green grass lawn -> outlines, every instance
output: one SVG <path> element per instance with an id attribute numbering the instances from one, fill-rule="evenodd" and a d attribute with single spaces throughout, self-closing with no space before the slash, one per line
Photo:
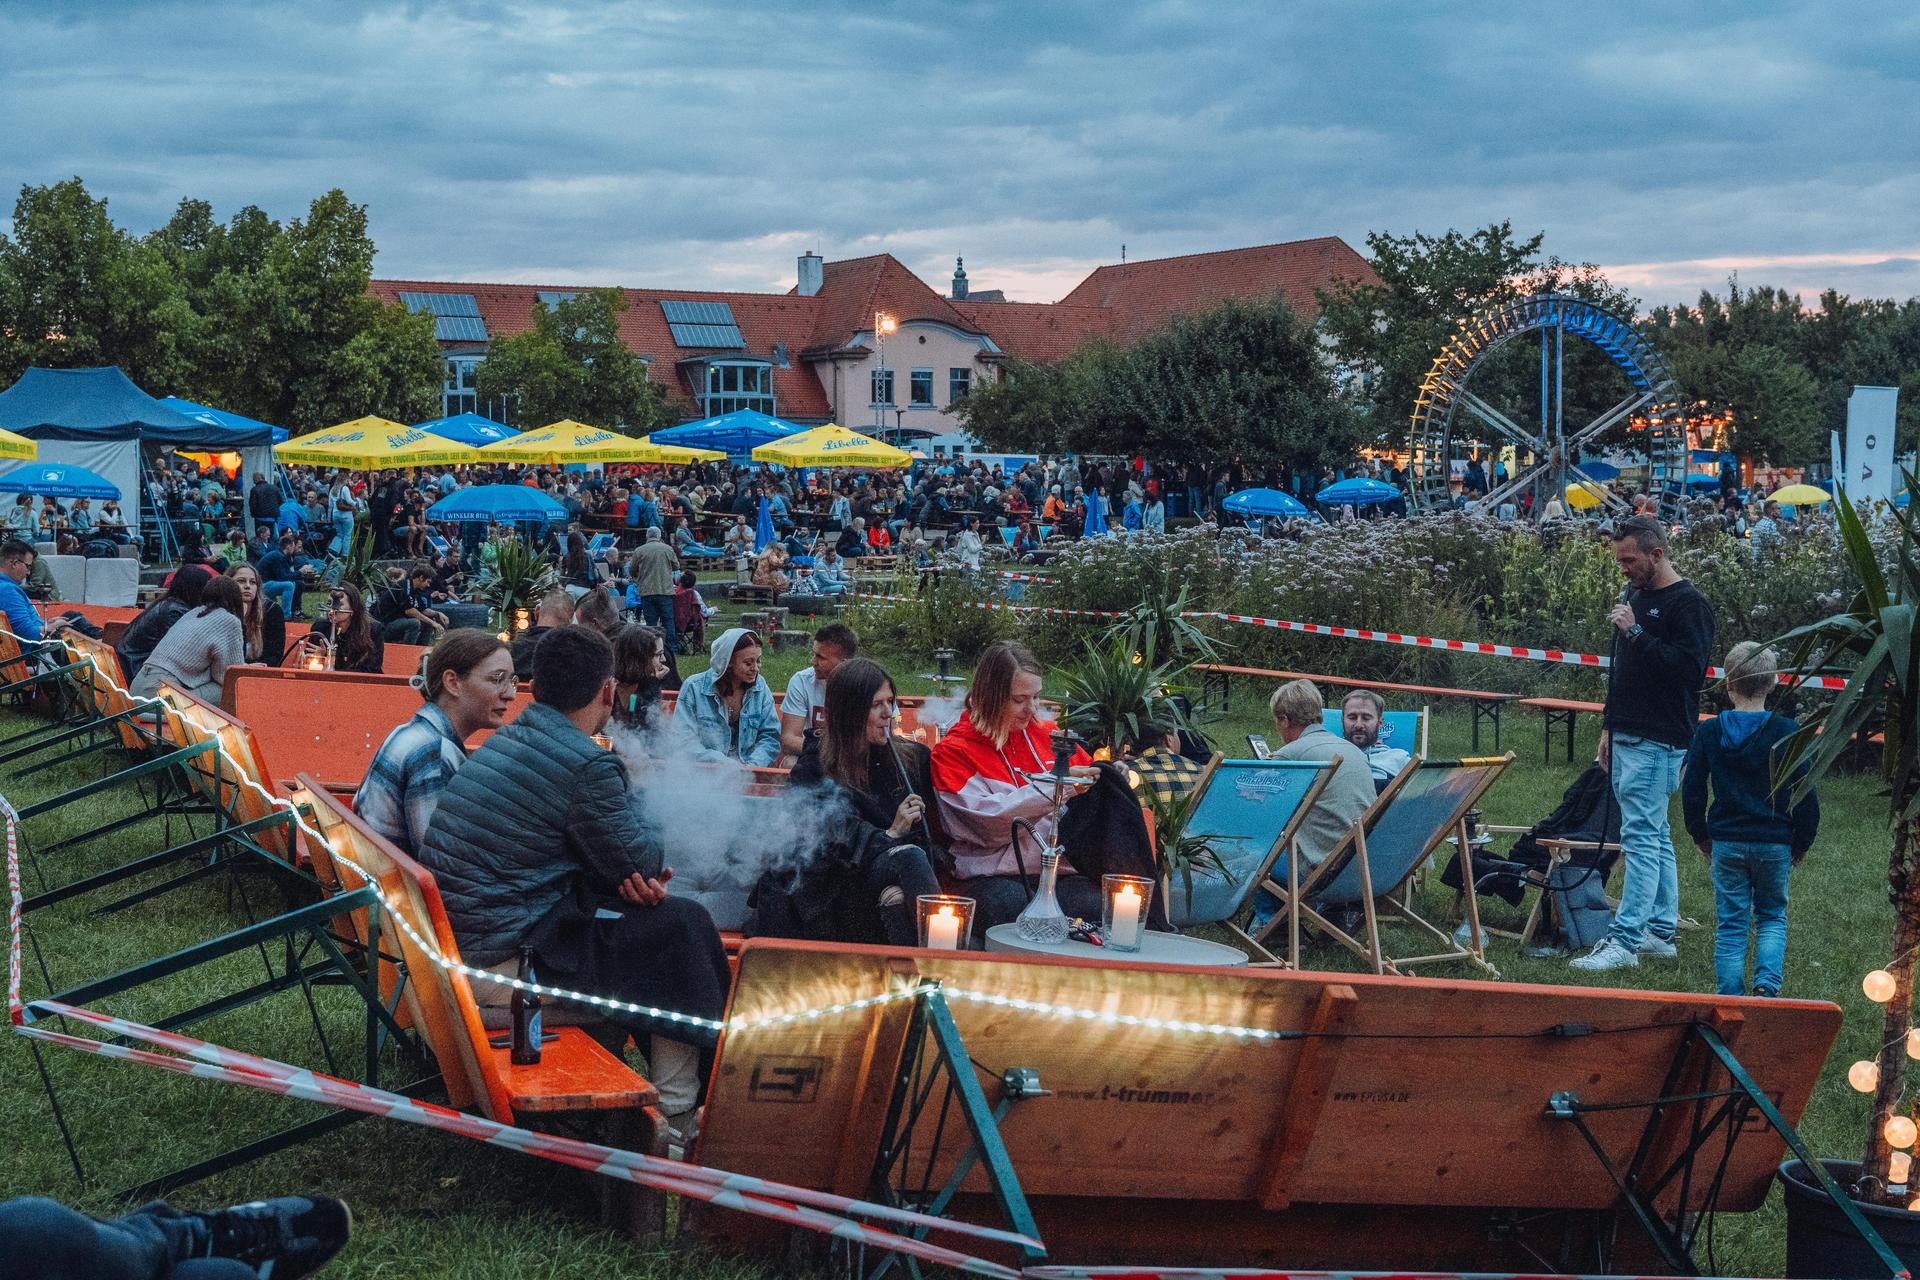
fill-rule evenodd
<path id="1" fill-rule="evenodd" d="M 302 1189 L 324 1189 L 352 1201 L 360 1224 L 352 1246 L 326 1274 L 347 1277 L 718 1277 L 787 1274 L 692 1250 L 640 1251 L 596 1228 L 584 1176 L 402 1124 L 365 1121 L 175 1193 L 182 1204 L 207 1205 Z M 114 1211 L 113 1191 L 231 1143 L 322 1113 L 320 1108 L 241 1089 L 174 1078 L 56 1050 L 41 1051 L 96 1182 L 85 1189 L 74 1181 L 27 1044 L 11 1035 L 0 1049 L 0 1125 L 10 1137 L 0 1164 L 0 1196 L 48 1193 L 102 1213 Z M 1848 1016 L 1801 1128 L 1817 1153 L 1857 1156 L 1868 1100 L 1845 1085 L 1845 1068 L 1877 1047 L 1878 1011 L 1860 994 L 1860 976 L 1882 962 L 1891 917 L 1884 890 L 1884 801 L 1866 779 L 1846 778 L 1824 789 L 1821 840 L 1794 878 L 1786 994 L 1837 1000 Z M 35 915 L 32 930 L 57 988 L 106 974 L 214 935 L 275 904 L 264 875 L 236 881 L 209 879 L 119 915 L 95 916 L 96 900 L 69 902 Z M 1559 961 L 1529 961 L 1507 940 L 1494 940 L 1489 955 L 1508 979 L 1710 992 L 1712 895 L 1704 860 L 1679 831 L 1682 912 L 1705 926 L 1680 935 L 1680 959 L 1587 979 Z M 1487 821 L 1523 825 L 1548 812 L 1579 769 L 1563 760 L 1542 765 L 1539 720 L 1510 712 L 1501 743 L 1519 758 L 1486 800 Z M 323 1047 L 297 991 L 204 1023 L 198 1035 L 324 1069 Z M 245 954 L 106 1003 L 113 1012 L 154 1018 L 258 977 L 259 957 Z M 1777 1275 L 1784 1249 L 1777 1193 L 1763 1212 L 1721 1221 L 1716 1259 L 1720 1274 Z M 161 846 L 160 823 L 154 822 L 47 861 L 44 873 L 57 884 Z M 28 821 L 23 831 L 36 847 L 129 810 L 131 792 L 104 797 Z M 1267 732 L 1263 685 L 1236 683 L 1232 714 L 1207 724 L 1213 741 L 1232 754 L 1247 732 Z M 100 775 L 109 762 L 104 754 L 20 781 L 0 777 L 0 790 L 19 806 Z M 321 1025 L 342 1073 L 358 1070 L 357 1023 L 340 990 L 318 992 Z M 932 692 L 930 654 L 875 653 L 907 693 Z M 1466 755 L 1470 732 L 1465 714 L 1441 707 L 1432 724 L 1432 755 Z M 777 693 L 807 656 L 803 649 L 767 655 L 764 674 Z M 1346 952 L 1321 944 L 1312 962 L 1339 971 L 1358 967 Z M 1435 881 L 1426 902 L 1430 918 L 1446 920 L 1450 902 Z M 1586 723 L 1576 753 L 1591 759 L 1596 724 Z M 1483 908 L 1494 921 L 1516 923 L 1517 917 L 1498 902 Z M 1437 976 L 1478 976 L 1465 964 L 1424 970 Z M 29 951 L 28 994 L 46 991 Z M 0 716 L 0 735 L 30 723 L 10 712 Z M 681 657 L 683 675 L 705 667 L 703 654 Z M 386 1066 L 390 1083 L 403 1071 L 397 1057 Z"/>

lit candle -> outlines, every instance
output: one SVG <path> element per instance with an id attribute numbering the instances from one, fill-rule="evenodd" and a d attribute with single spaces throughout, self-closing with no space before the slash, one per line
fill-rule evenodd
<path id="1" fill-rule="evenodd" d="M 324 670 L 324 660 L 322 656 L 316 653 L 309 655 L 306 665 L 308 670 L 317 671 Z"/>
<path id="2" fill-rule="evenodd" d="M 943 905 L 927 919 L 928 933 L 927 945 L 929 949 L 958 949 L 960 919 L 951 905 Z"/>
<path id="3" fill-rule="evenodd" d="M 1138 948 L 1143 899 L 1133 884 L 1123 884 L 1115 895 L 1109 943 L 1120 949 L 1133 950 Z"/>

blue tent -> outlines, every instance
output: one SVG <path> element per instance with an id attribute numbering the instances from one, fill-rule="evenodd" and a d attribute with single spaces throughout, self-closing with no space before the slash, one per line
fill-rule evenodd
<path id="1" fill-rule="evenodd" d="M 754 448 L 810 429 L 754 410 L 737 410 L 726 414 L 654 432 L 648 438 L 654 443 L 723 451 L 735 458 L 749 457 Z"/>
<path id="2" fill-rule="evenodd" d="M 755 530 L 755 554 L 763 551 L 777 539 L 771 515 L 770 502 L 766 495 L 759 498 Z"/>
<path id="3" fill-rule="evenodd" d="M 256 438 L 230 438 L 226 430 L 216 428 L 211 439 L 208 425 L 175 411 L 137 387 L 118 367 L 57 369 L 29 368 L 14 385 L 0 392 L 0 427 L 39 440 L 117 440 L 131 437 L 155 443 L 189 445 L 217 443 L 225 447 L 271 443 L 270 429 L 262 425 Z"/>
<path id="4" fill-rule="evenodd" d="M 54 463 L 32 462 L 20 465 L 0 476 L 0 492 L 12 492 L 70 498 L 119 499 L 123 496 L 119 488 L 103 477 L 83 467 Z"/>
<path id="5" fill-rule="evenodd" d="M 290 435 L 287 430 L 238 414 L 172 396 L 160 398 L 159 403 L 185 416 L 211 427 L 252 435 L 263 429 L 271 433 L 271 442 L 276 444 L 286 441 Z"/>
<path id="6" fill-rule="evenodd" d="M 1228 497 L 1222 505 L 1226 510 L 1244 516 L 1281 519 L 1292 518 L 1309 518 L 1312 513 L 1308 507 L 1290 494 L 1269 488 L 1255 488 L 1238 492 Z"/>
<path id="7" fill-rule="evenodd" d="M 478 448 L 510 438 L 518 433 L 512 429 L 476 413 L 467 412 L 456 415 L 414 424 L 414 429 L 434 434 L 468 446 Z"/>
<path id="8" fill-rule="evenodd" d="M 1393 484 L 1364 477 L 1352 477 L 1327 486 L 1315 495 L 1317 502 L 1332 505 L 1351 505 L 1356 506 L 1381 505 L 1392 502 L 1403 496 Z"/>
<path id="9" fill-rule="evenodd" d="M 563 521 L 568 517 L 565 506 L 537 489 L 523 485 L 492 484 L 463 488 L 432 504 L 425 513 L 430 521 L 475 522 Z"/>

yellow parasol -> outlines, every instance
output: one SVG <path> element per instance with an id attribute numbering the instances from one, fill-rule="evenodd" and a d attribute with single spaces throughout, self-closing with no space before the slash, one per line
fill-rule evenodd
<path id="1" fill-rule="evenodd" d="M 1605 491 L 1599 486 L 1591 482 L 1576 482 L 1567 486 L 1564 493 L 1567 504 L 1571 509 L 1584 511 L 1599 507 L 1605 500 Z"/>
<path id="2" fill-rule="evenodd" d="M 296 437 L 274 447 L 275 457 L 282 463 L 361 469 L 388 467 L 412 467 L 476 462 L 481 457 L 479 451 L 446 438 L 371 415 L 303 436 Z"/>
<path id="3" fill-rule="evenodd" d="M 507 462 L 553 465 L 630 462 L 635 463 L 674 464 L 725 458 L 722 452 L 664 445 L 569 420 L 562 420 L 483 447 L 481 458 Z"/>
<path id="4" fill-rule="evenodd" d="M 799 467 L 905 468 L 912 463 L 907 452 L 830 422 L 823 426 L 756 447 L 750 454 L 755 461 Z"/>
<path id="5" fill-rule="evenodd" d="M 1769 495 L 1767 500 L 1778 502 L 1785 506 L 1816 506 L 1832 500 L 1832 495 L 1816 486 L 1805 484 L 1793 484 L 1785 487 Z"/>
<path id="6" fill-rule="evenodd" d="M 13 460 L 37 460 L 37 443 L 33 440 L 0 428 L 0 459 Z"/>

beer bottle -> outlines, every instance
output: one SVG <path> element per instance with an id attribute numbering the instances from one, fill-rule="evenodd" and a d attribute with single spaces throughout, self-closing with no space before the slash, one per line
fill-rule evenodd
<path id="1" fill-rule="evenodd" d="M 541 1060 L 541 999 L 538 993 L 517 987 L 513 991 L 510 1003 L 512 1028 L 510 1060 L 515 1065 L 537 1065 Z M 536 980 L 531 948 L 522 946 L 517 975 L 523 983 L 533 984 Z"/>

